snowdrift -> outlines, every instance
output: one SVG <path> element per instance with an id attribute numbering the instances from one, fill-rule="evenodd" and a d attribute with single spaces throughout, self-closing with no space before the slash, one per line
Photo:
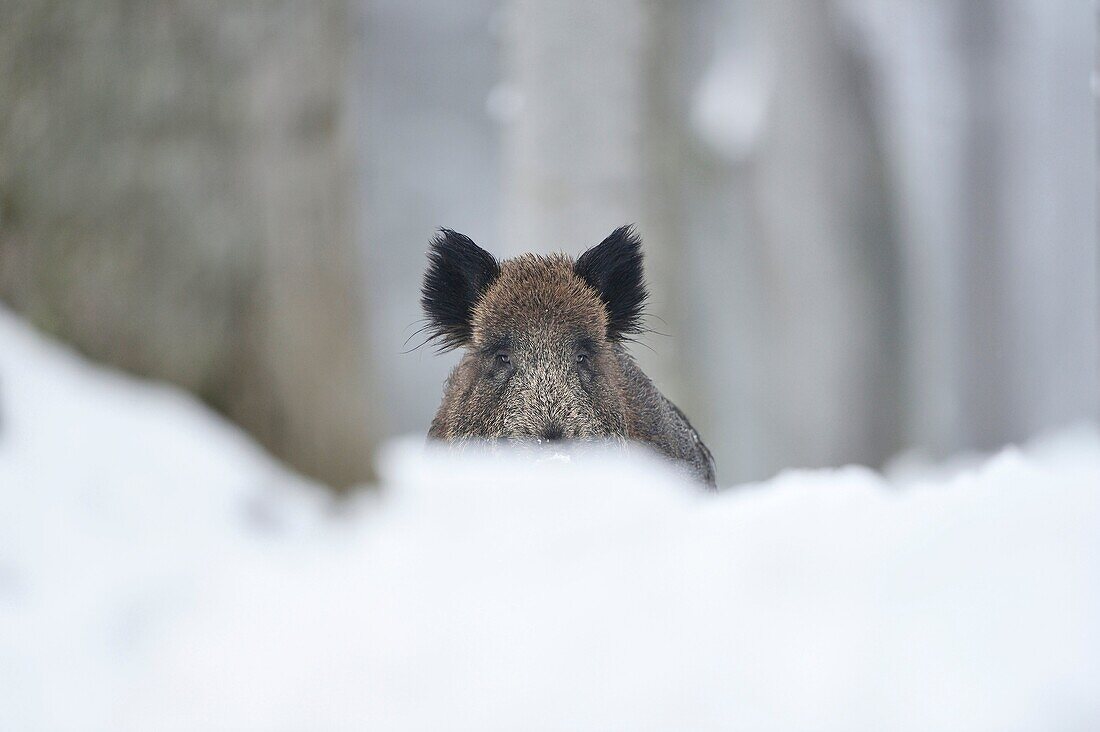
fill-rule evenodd
<path id="1" fill-rule="evenodd" d="M 705 494 L 647 455 L 583 455 L 538 462 L 518 457 L 481 458 L 426 451 L 417 438 L 392 445 L 384 452 L 381 489 L 334 507 L 324 492 L 274 463 L 238 432 L 183 395 L 92 367 L 0 311 L 0 730 L 326 730 L 330 729 L 517 730 L 1088 730 L 1100 728 L 1100 437 L 1091 426 L 1070 430 L 945 478 L 891 482 L 864 468 L 787 472 L 768 482 Z"/>

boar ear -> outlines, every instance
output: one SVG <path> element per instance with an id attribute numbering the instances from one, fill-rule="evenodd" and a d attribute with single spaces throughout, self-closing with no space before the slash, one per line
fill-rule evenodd
<path id="1" fill-rule="evenodd" d="M 642 321 L 647 294 L 644 281 L 640 239 L 632 226 L 624 226 L 617 229 L 598 245 L 583 253 L 574 265 L 574 272 L 598 292 L 606 307 L 608 315 L 608 337 L 613 340 L 620 340 L 627 336 L 643 332 Z"/>
<path id="2" fill-rule="evenodd" d="M 495 259 L 466 236 L 447 229 L 442 229 L 431 243 L 428 255 L 429 263 L 424 279 L 421 294 L 421 304 L 428 321 L 429 339 L 437 342 L 443 351 L 467 344 L 471 337 L 471 317 L 474 306 L 501 271 Z"/>

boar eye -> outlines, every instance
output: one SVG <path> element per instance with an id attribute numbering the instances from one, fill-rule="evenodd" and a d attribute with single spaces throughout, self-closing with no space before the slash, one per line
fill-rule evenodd
<path id="1" fill-rule="evenodd" d="M 580 352 L 576 354 L 576 360 L 577 364 L 584 364 L 588 361 L 589 355 L 585 352 Z"/>
<path id="2" fill-rule="evenodd" d="M 496 359 L 499 363 L 507 365 L 511 363 L 510 354 L 503 352 L 496 354 Z"/>

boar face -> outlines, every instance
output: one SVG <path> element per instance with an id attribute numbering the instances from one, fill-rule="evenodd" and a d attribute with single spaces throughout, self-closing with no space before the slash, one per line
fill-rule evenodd
<path id="1" fill-rule="evenodd" d="M 465 236 L 445 230 L 433 242 L 421 300 L 433 335 L 443 349 L 462 347 L 467 351 L 447 383 L 443 402 L 429 436 L 447 440 L 473 439 L 556 440 L 567 439 L 624 439 L 628 430 L 619 342 L 637 331 L 645 298 L 639 241 L 630 229 L 623 227 L 575 261 L 564 255 L 526 255 L 499 263 Z"/>

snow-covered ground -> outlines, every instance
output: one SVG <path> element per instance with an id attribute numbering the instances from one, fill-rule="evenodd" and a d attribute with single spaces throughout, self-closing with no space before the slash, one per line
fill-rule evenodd
<path id="1" fill-rule="evenodd" d="M 590 456 L 537 463 L 425 452 L 417 439 L 393 445 L 383 455 L 382 487 L 336 509 L 321 490 L 276 465 L 237 431 L 182 394 L 92 367 L 0 310 L 0 730 L 450 730 L 1100 730 L 1100 437 L 1093 427 L 1073 429 L 946 476 L 888 481 L 866 468 L 786 473 L 769 482 L 706 495 L 644 456 Z"/>

